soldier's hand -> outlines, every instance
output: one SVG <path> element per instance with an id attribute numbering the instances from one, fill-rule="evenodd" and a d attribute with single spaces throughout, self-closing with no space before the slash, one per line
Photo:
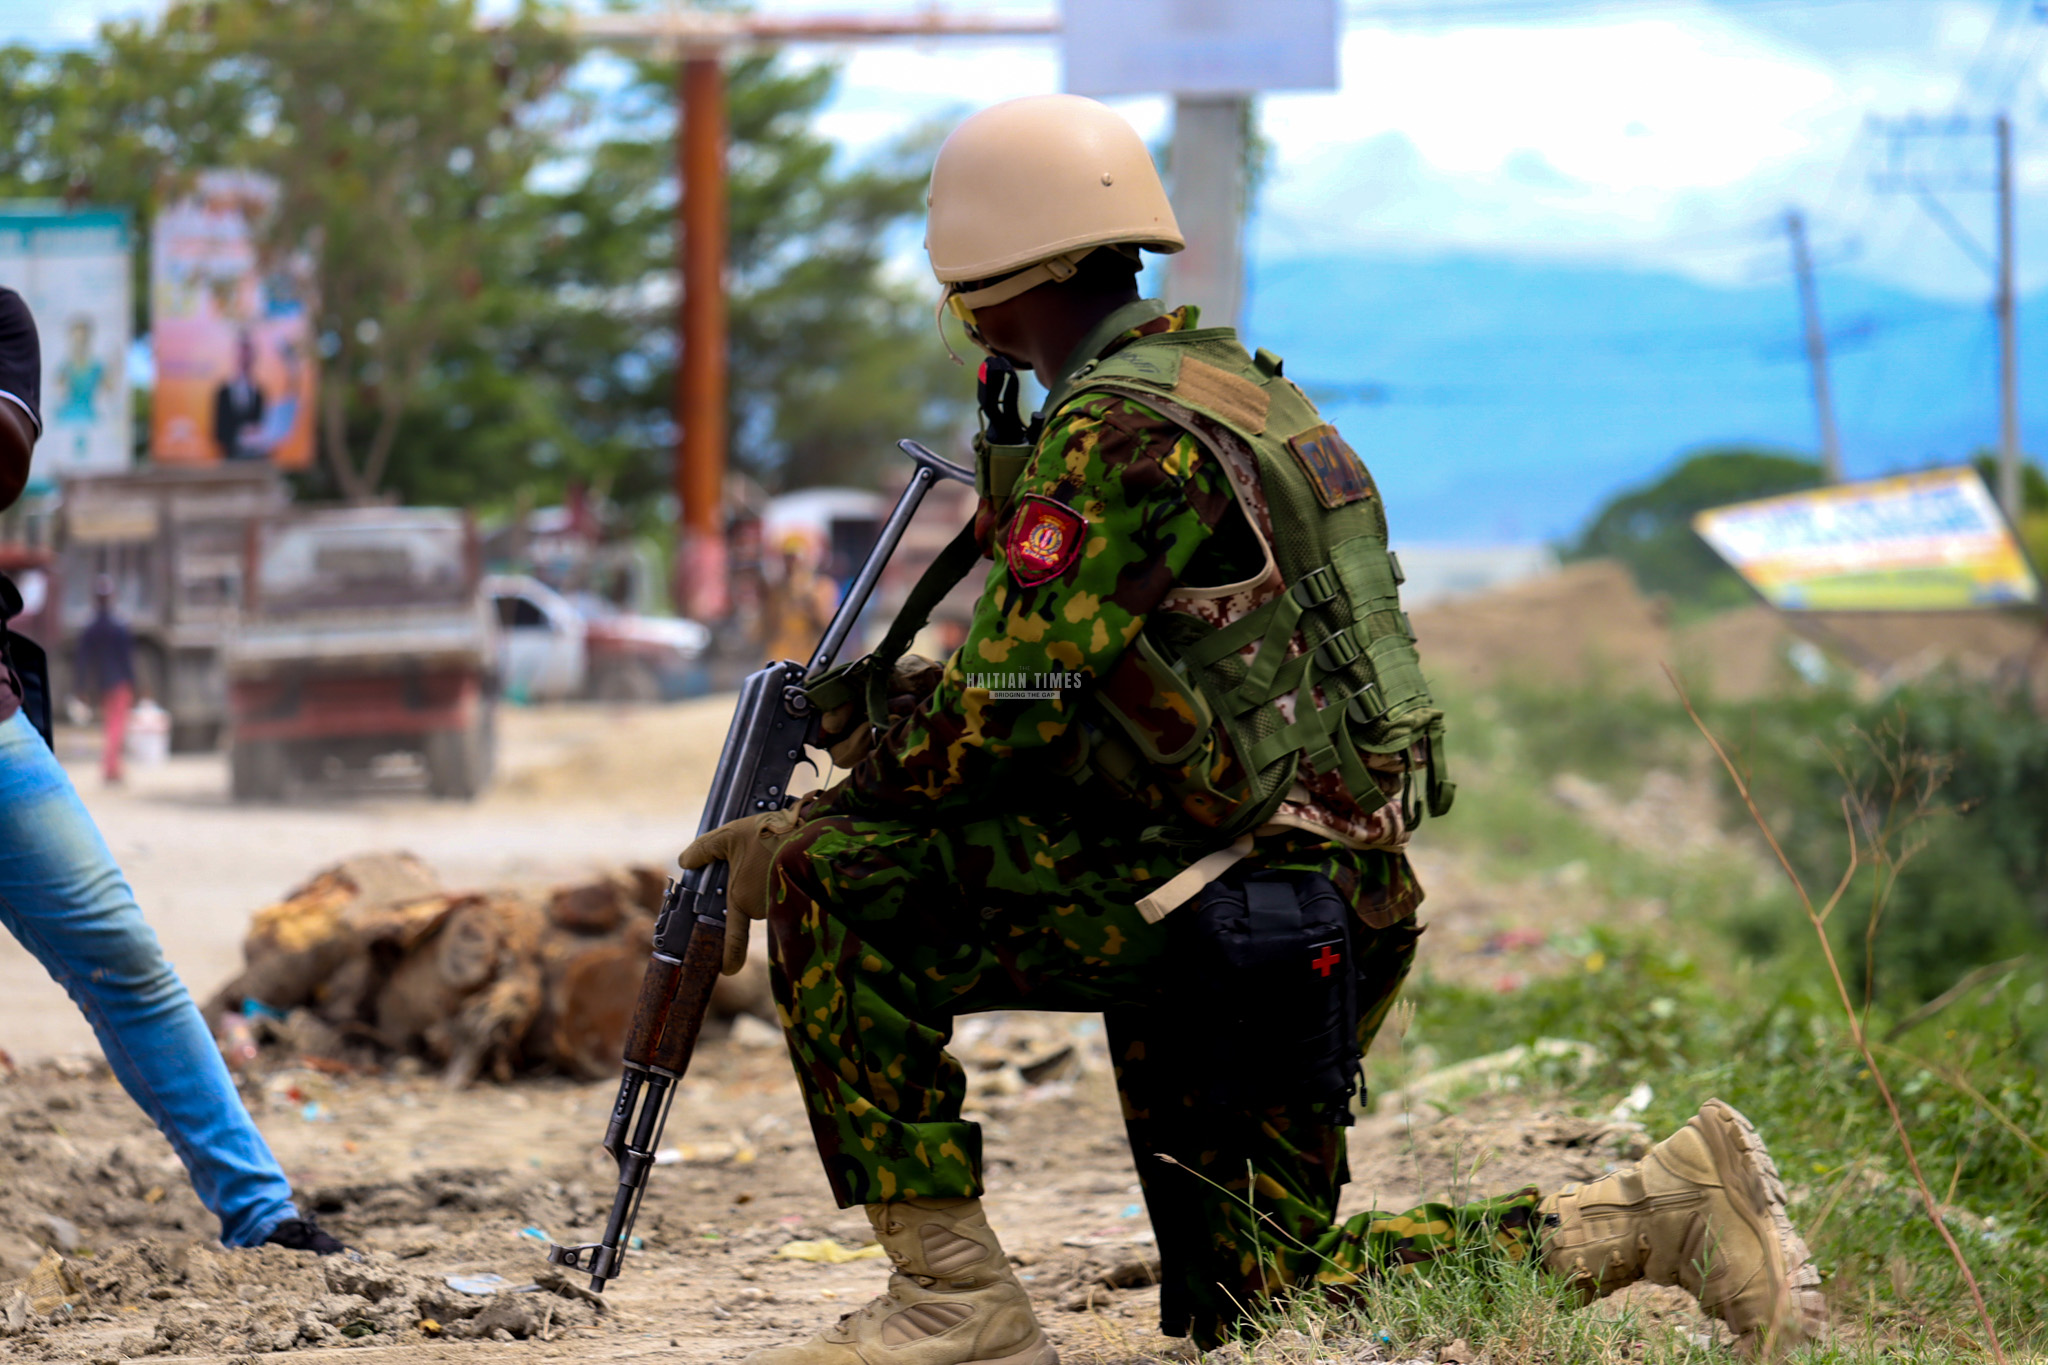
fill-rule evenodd
<path id="1" fill-rule="evenodd" d="M 777 848 L 803 823 L 802 806 L 739 818 L 698 836 L 677 858 L 684 870 L 702 869 L 722 860 L 728 865 L 728 906 L 722 971 L 727 975 L 736 974 L 745 964 L 752 920 L 766 918 L 769 875 Z"/>
<path id="2" fill-rule="evenodd" d="M 859 702 L 849 702 L 825 712 L 820 718 L 819 729 L 820 739 L 835 764 L 843 768 L 852 768 L 872 751 L 876 728 L 867 721 Z M 943 665 L 912 653 L 901 657 L 892 670 L 887 705 L 889 716 L 897 718 L 915 711 L 935 689 L 944 672 Z"/>

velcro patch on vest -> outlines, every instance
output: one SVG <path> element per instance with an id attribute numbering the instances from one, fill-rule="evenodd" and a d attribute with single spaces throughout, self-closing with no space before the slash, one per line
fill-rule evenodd
<path id="1" fill-rule="evenodd" d="M 1258 435 L 1265 429 L 1271 398 L 1264 388 L 1239 376 L 1190 356 L 1183 359 L 1178 378 L 1172 391 L 1174 397 L 1194 407 L 1205 409 L 1227 424 L 1247 434 Z"/>
<path id="2" fill-rule="evenodd" d="M 1053 500 L 1034 494 L 1023 498 L 1012 521 L 1005 547 L 1010 575 L 1022 586 L 1035 587 L 1060 576 L 1079 556 L 1085 544 L 1087 524 L 1082 515 Z"/>
<path id="3" fill-rule="evenodd" d="M 1375 496 L 1375 487 L 1362 461 L 1331 424 L 1324 423 L 1311 428 L 1290 439 L 1287 444 L 1315 488 L 1319 500 L 1326 509 L 1333 509 Z"/>

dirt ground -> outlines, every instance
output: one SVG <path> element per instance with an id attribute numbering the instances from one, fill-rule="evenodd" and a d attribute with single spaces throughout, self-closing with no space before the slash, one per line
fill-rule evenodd
<path id="1" fill-rule="evenodd" d="M 870 1241 L 862 1214 L 832 1208 L 778 1035 L 750 1017 L 703 1046 L 663 1140 L 674 1159 L 656 1173 L 637 1229 L 645 1244 L 600 1303 L 545 1266 L 543 1241 L 593 1239 L 609 1206 L 614 1172 L 596 1147 L 615 1085 L 540 1080 L 454 1092 L 410 1065 L 377 1075 L 333 1075 L 296 1067 L 247 1078 L 247 1102 L 306 1202 L 367 1260 L 221 1250 L 168 1145 L 104 1072 L 76 1010 L 11 940 L 0 941 L 0 1167 L 0 1356 L 104 1362 L 155 1355 L 228 1362 L 285 1349 L 349 1348 L 403 1363 L 526 1358 L 722 1360 L 811 1331 L 868 1299 L 885 1274 L 872 1258 L 825 1264 L 777 1255 L 789 1244 L 825 1240 L 856 1250 Z M 177 965 L 202 997 L 235 970 L 247 915 L 340 856 L 403 847 L 426 859 L 450 886 L 554 882 L 629 862 L 666 862 L 693 827 L 728 703 L 713 701 L 616 713 L 570 708 L 507 712 L 503 783 L 473 806 L 391 791 L 324 792 L 266 809 L 230 806 L 218 758 L 181 758 L 107 791 L 91 770 L 89 735 L 64 745 L 78 784 Z M 963 1020 L 956 1041 L 988 1139 L 991 1213 L 1069 1361 L 1133 1360 L 1159 1352 L 1151 1236 L 1122 1134 L 1098 1018 L 1009 1014 Z M 1599 1117 L 1547 1112 L 1522 1095 L 1494 1094 L 1460 1106 L 1364 1118 L 1356 1130 L 1348 1211 L 1595 1176 L 1640 1147 L 1640 1130 Z M 1659 915 L 1661 906 L 1590 907 L 1565 876 L 1523 886 L 1492 886 L 1446 856 L 1424 852 L 1430 969 L 1480 980 L 1545 970 L 1546 936 L 1566 914 Z M 1684 791 L 1617 807 L 1594 788 L 1566 794 L 1622 837 L 1663 838 L 1666 823 L 1691 819 Z M 74 1304 L 52 1320 L 27 1312 L 29 1298 L 52 1290 Z M 56 1282 L 30 1273 L 53 1247 L 66 1258 Z"/>
<path id="2" fill-rule="evenodd" d="M 50 1245 L 65 1250 L 86 1294 L 53 1326 L 31 1317 L 0 1355 L 98 1362 L 159 1355 L 226 1361 L 278 1350 L 350 1347 L 403 1363 L 516 1355 L 536 1358 L 720 1360 L 818 1328 L 877 1292 L 886 1268 L 872 1258 L 831 1265 L 777 1256 L 789 1244 L 825 1240 L 856 1250 L 871 1240 L 863 1215 L 831 1206 L 779 1038 L 752 1019 L 702 1050 L 664 1137 L 673 1163 L 656 1171 L 637 1227 L 644 1245 L 599 1305 L 544 1263 L 543 1238 L 593 1239 L 610 1204 L 611 1169 L 596 1147 L 613 1086 L 538 1081 L 452 1093 L 425 1076 L 334 1077 L 288 1068 L 250 1085 L 250 1106 L 307 1203 L 368 1259 L 360 1263 L 282 1251 L 222 1252 L 170 1149 L 102 1071 L 35 1067 L 0 1083 L 0 1284 L 25 1274 Z M 1010 1015 L 969 1020 L 960 1033 L 990 1151 L 989 1209 L 1063 1354 L 1072 1362 L 1156 1356 L 1156 1258 L 1122 1134 L 1098 1022 L 1089 1017 Z M 1631 1126 L 1533 1110 L 1517 1096 L 1491 1096 L 1441 1118 L 1433 1111 L 1365 1119 L 1354 1135 L 1356 1177 L 1345 1208 L 1404 1207 L 1426 1193 L 1484 1192 L 1595 1176 L 1641 1141 Z M 1073 1048 L 1064 1079 L 1024 1085 L 1014 1065 Z"/>

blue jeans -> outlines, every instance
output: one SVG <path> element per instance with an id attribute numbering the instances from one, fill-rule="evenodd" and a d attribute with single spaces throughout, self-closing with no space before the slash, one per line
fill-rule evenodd
<path id="1" fill-rule="evenodd" d="M 62 768 L 22 714 L 0 723 L 0 923 L 33 953 L 84 1013 L 121 1085 L 164 1133 L 187 1169 L 199 1199 L 222 1221 L 221 1241 L 232 1246 L 258 1245 L 282 1220 L 298 1217 L 288 1180 L 251 1119 L 193 1000 L 167 960 L 106 844 Z"/>

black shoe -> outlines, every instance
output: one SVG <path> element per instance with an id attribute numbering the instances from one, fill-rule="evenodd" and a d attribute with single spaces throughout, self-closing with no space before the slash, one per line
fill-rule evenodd
<path id="1" fill-rule="evenodd" d="M 290 1218 L 280 1222 L 265 1239 L 266 1244 L 273 1244 L 296 1250 L 310 1250 L 321 1256 L 345 1253 L 349 1250 L 343 1243 L 321 1228 L 311 1219 Z"/>

